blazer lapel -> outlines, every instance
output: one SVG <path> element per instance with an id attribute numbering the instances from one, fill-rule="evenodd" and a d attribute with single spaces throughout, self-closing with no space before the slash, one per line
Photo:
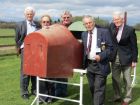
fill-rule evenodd
<path id="1" fill-rule="evenodd" d="M 124 25 L 122 33 L 121 38 L 119 42 L 125 37 L 127 30 L 127 29 L 126 25 Z"/>
<path id="2" fill-rule="evenodd" d="M 117 40 L 115 33 L 116 35 L 116 27 L 113 27 L 113 32 L 112 30 L 113 35 L 114 36 L 112 36 L 114 41 L 118 43 Z"/>
<path id="3" fill-rule="evenodd" d="M 87 46 L 87 42 L 88 36 L 88 32 L 86 30 L 84 37 L 85 43 L 86 48 Z"/>
<path id="4" fill-rule="evenodd" d="M 23 27 L 24 30 L 23 31 L 25 34 L 26 36 L 27 32 L 27 25 L 26 21 L 27 20 L 23 21 L 23 25 L 24 29 Z"/>
<path id="5" fill-rule="evenodd" d="M 97 46 L 100 47 L 102 36 L 101 37 L 101 32 L 98 28 L 97 31 Z"/>

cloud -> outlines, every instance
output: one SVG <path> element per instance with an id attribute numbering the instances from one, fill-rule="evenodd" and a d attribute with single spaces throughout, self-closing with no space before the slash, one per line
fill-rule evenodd
<path id="1" fill-rule="evenodd" d="M 140 17 L 140 11 L 139 13 L 140 8 L 140 4 L 138 0 L 132 1 L 134 0 L 73 0 L 75 1 L 71 0 L 0 0 L 1 4 L 0 2 L 0 18 L 2 17 L 9 18 L 7 17 L 12 17 L 24 18 L 23 12 L 25 7 L 29 6 L 33 6 L 36 10 L 36 17 L 40 17 L 42 15 L 46 13 L 53 17 L 60 17 L 60 14 L 65 10 L 70 10 L 74 17 L 75 16 L 82 16 L 86 14 L 89 14 L 94 16 L 97 17 L 97 16 L 102 17 L 109 17 L 109 19 L 111 18 L 112 14 L 113 11 L 122 9 L 123 10 L 128 12 L 128 21 L 132 24 L 134 24 L 140 22 L 139 15 Z"/>

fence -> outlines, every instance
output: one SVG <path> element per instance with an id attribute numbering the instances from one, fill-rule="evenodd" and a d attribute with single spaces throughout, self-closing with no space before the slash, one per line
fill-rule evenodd
<path id="1" fill-rule="evenodd" d="M 0 56 L 2 56 L 15 55 L 16 53 L 16 49 L 15 44 L 0 44 Z M 4 39 L 9 38 L 14 40 L 14 36 L 0 36 L 0 39 Z"/>

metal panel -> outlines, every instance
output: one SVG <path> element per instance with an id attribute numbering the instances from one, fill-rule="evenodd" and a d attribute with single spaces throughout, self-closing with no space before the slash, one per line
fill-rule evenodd
<path id="1" fill-rule="evenodd" d="M 71 77 L 73 73 L 73 69 L 76 68 L 80 68 L 82 64 L 82 44 L 76 39 L 74 37 L 70 31 L 65 27 L 61 25 L 57 24 L 50 26 L 50 28 L 46 29 L 42 29 L 36 32 L 34 32 L 28 35 L 25 39 L 24 44 L 25 44 L 24 49 L 24 72 L 25 74 L 37 76 L 42 77 L 49 77 L 56 78 L 61 77 L 59 78 L 66 77 Z"/>

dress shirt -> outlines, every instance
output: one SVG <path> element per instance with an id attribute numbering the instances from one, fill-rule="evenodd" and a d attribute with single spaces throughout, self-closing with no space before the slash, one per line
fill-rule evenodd
<path id="1" fill-rule="evenodd" d="M 116 36 L 118 42 L 119 42 L 121 38 L 124 25 L 124 24 L 120 26 L 117 34 L 117 38 Z"/>
<path id="2" fill-rule="evenodd" d="M 92 31 L 92 38 L 91 49 L 88 55 L 88 59 L 93 60 L 95 60 L 96 51 L 97 45 L 97 28 L 95 27 Z M 87 46 L 88 48 L 89 41 L 90 33 L 88 33 Z"/>
<path id="3" fill-rule="evenodd" d="M 26 35 L 30 34 L 32 32 L 36 31 L 36 27 L 34 26 L 36 26 L 34 22 L 33 21 L 31 22 L 27 20 L 26 22 L 27 24 L 27 34 Z M 24 48 L 24 41 L 23 43 L 20 48 Z"/>

